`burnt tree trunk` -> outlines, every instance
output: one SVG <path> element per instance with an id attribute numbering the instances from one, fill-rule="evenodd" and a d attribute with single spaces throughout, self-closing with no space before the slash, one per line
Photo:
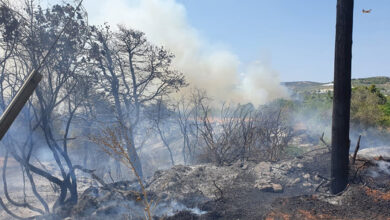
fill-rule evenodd
<path id="1" fill-rule="evenodd" d="M 331 189 L 332 193 L 337 194 L 346 188 L 348 182 L 349 162 L 349 152 L 350 142 L 349 138 L 350 114 L 351 84 L 351 71 L 352 49 L 353 16 L 354 0 L 337 0 L 337 7 L 336 35 L 335 44 L 334 82 L 333 116 L 332 117 L 332 138 L 331 171 Z"/>
<path id="2" fill-rule="evenodd" d="M 28 77 L 27 79 L 17 93 L 3 113 L 0 118 L 0 141 L 11 126 L 14 121 L 38 85 L 42 78 L 42 75 L 37 71 L 39 70 L 34 70 Z"/>

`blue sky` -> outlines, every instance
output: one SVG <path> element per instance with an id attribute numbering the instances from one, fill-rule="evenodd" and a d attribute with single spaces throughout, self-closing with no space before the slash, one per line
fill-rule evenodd
<path id="1" fill-rule="evenodd" d="M 203 38 L 210 42 L 221 44 L 230 49 L 239 57 L 243 66 L 255 60 L 261 60 L 270 63 L 273 69 L 277 70 L 280 74 L 282 81 L 308 80 L 325 82 L 333 80 L 333 65 L 336 10 L 336 0 L 246 0 L 242 1 L 234 0 L 178 0 L 186 9 L 188 22 L 198 31 Z M 381 75 L 390 76 L 390 0 L 355 0 L 353 60 L 353 78 Z M 363 8 L 372 10 L 371 14 L 361 14 Z"/>

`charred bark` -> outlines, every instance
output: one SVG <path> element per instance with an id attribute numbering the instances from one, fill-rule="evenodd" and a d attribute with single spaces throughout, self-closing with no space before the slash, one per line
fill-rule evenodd
<path id="1" fill-rule="evenodd" d="M 332 128 L 331 180 L 331 190 L 334 195 L 344 190 L 347 185 L 349 168 L 349 153 L 350 143 L 349 138 L 351 86 L 351 72 L 352 50 L 353 15 L 354 0 L 337 0 L 337 19 L 336 28 L 335 51 L 334 78 L 334 94 L 333 105 Z"/>
<path id="2" fill-rule="evenodd" d="M 2 115 L 0 119 L 0 140 L 1 140 L 8 130 L 22 109 L 29 98 L 33 93 L 35 89 L 38 85 L 42 78 L 42 76 L 39 72 L 35 70 L 29 76 L 9 105 Z"/>

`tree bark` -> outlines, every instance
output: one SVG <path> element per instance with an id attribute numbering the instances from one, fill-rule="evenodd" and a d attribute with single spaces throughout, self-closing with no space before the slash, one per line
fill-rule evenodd
<path id="1" fill-rule="evenodd" d="M 352 50 L 353 15 L 354 0 L 337 0 L 337 7 L 336 35 L 335 44 L 335 53 L 334 76 L 334 94 L 333 105 L 332 128 L 331 180 L 331 190 L 333 194 L 337 194 L 346 188 L 348 182 L 349 162 L 349 152 L 350 142 L 349 138 L 350 114 L 351 84 L 351 72 Z"/>

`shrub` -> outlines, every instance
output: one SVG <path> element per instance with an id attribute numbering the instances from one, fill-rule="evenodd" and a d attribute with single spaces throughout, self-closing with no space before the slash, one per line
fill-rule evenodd
<path id="1" fill-rule="evenodd" d="M 197 156 L 201 162 L 212 162 L 221 165 L 229 165 L 240 160 L 242 161 L 249 160 L 269 160 L 274 161 L 280 159 L 284 151 L 292 137 L 292 127 L 289 123 L 286 110 L 281 104 L 266 105 L 257 110 L 246 105 L 240 105 L 235 108 L 224 106 L 219 115 L 211 116 L 208 108 L 204 106 L 203 111 L 202 123 L 199 127 L 202 139 L 203 147 L 201 153 Z"/>

